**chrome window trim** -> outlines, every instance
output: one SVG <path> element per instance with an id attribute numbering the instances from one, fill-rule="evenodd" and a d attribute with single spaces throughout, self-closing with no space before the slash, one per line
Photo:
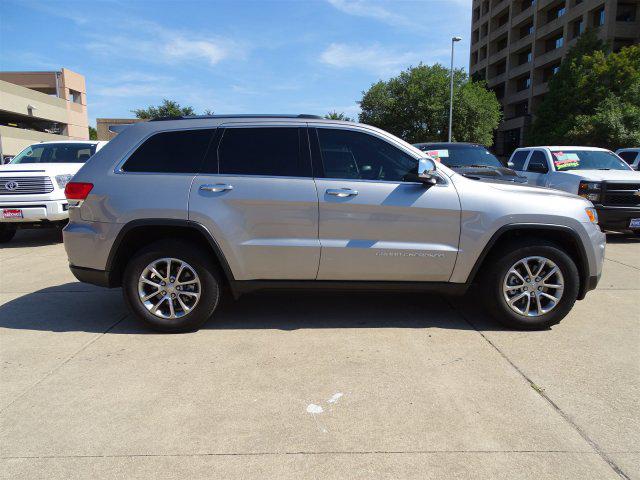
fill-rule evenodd
<path id="1" fill-rule="evenodd" d="M 284 179 L 293 179 L 306 180 L 321 181 L 326 180 L 348 182 L 384 183 L 388 184 L 405 185 L 423 185 L 422 182 L 391 181 L 387 180 L 350 179 L 338 178 L 312 177 L 288 176 L 258 175 L 226 174 L 201 173 L 196 174 L 196 178 L 203 177 L 223 177 L 246 178 Z M 437 176 L 444 182 L 434 185 L 437 186 L 445 186 L 449 184 L 449 181 L 437 172 Z"/>

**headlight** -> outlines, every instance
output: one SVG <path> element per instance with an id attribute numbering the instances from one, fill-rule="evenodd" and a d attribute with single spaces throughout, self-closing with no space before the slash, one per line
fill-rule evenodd
<path id="1" fill-rule="evenodd" d="M 67 183 L 73 178 L 73 174 L 66 174 L 62 175 L 59 175 L 55 176 L 56 183 L 57 183 L 60 189 L 64 189 Z"/>
<path id="2" fill-rule="evenodd" d="M 593 182 L 581 181 L 579 185 L 578 195 L 589 200 L 593 202 L 600 202 L 601 198 L 601 183 L 597 182 Z"/>
<path id="3" fill-rule="evenodd" d="M 598 222 L 598 217 L 597 212 L 595 208 L 586 208 L 585 210 L 589 219 L 591 223 L 597 224 Z"/>

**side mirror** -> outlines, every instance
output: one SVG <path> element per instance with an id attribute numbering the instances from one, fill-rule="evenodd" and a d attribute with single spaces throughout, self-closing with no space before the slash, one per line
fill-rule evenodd
<path id="1" fill-rule="evenodd" d="M 427 158 L 420 158 L 418 162 L 418 180 L 426 185 L 435 185 L 437 182 L 435 175 L 437 170 L 434 160 Z"/>
<path id="2" fill-rule="evenodd" d="M 534 173 L 544 174 L 548 173 L 548 168 L 544 165 L 540 163 L 532 163 L 534 164 L 530 164 L 527 168 L 527 171 Z"/>
<path id="3" fill-rule="evenodd" d="M 507 162 L 507 167 L 513 169 L 514 167 L 514 163 L 510 161 Z"/>

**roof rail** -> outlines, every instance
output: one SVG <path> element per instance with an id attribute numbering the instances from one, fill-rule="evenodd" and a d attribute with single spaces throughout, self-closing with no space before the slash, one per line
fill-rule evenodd
<path id="1" fill-rule="evenodd" d="M 207 119 L 239 118 L 294 118 L 317 119 L 322 119 L 323 117 L 317 115 L 307 114 L 234 114 L 226 114 L 222 115 L 204 115 L 176 116 L 149 120 L 153 122 L 157 121 L 184 120 Z"/>

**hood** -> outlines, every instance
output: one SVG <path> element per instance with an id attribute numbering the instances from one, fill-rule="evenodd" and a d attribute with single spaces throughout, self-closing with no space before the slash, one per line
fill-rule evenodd
<path id="1" fill-rule="evenodd" d="M 74 174 L 82 167 L 83 163 L 28 163 L 24 164 L 12 164 L 0 165 L 0 176 L 14 175 L 18 174 L 49 175 Z"/>
<path id="2" fill-rule="evenodd" d="M 556 173 L 562 173 L 562 174 L 575 176 L 588 181 L 640 181 L 640 172 L 632 170 L 571 170 L 569 171 L 560 171 Z"/>
<path id="3" fill-rule="evenodd" d="M 464 166 L 453 168 L 454 171 L 468 178 L 481 179 L 490 179 L 513 182 L 520 183 L 526 183 L 528 178 L 518 175 L 516 171 L 509 168 L 503 167 L 481 166 L 483 167 Z"/>
<path id="4" fill-rule="evenodd" d="M 577 195 L 567 192 L 550 188 L 516 184 L 513 184 L 501 182 L 496 182 L 492 183 L 486 182 L 491 187 L 499 190 L 516 194 L 519 193 L 523 193 L 548 196 L 553 195 L 559 197 L 583 199 Z"/>

